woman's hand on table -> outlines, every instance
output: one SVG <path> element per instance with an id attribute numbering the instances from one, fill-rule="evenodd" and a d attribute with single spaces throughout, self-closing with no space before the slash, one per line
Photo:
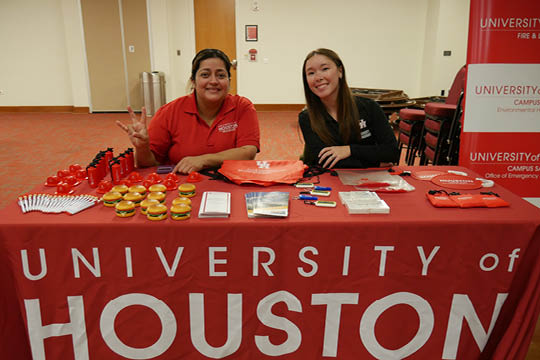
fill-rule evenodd
<path id="1" fill-rule="evenodd" d="M 322 167 L 327 168 L 332 168 L 336 165 L 338 161 L 345 159 L 351 156 L 350 146 L 346 145 L 347 146 L 336 146 L 326 147 L 322 149 L 318 155 L 319 159 L 319 164 L 322 164 Z"/>
<path id="2" fill-rule="evenodd" d="M 206 163 L 205 159 L 205 155 L 198 156 L 189 156 L 185 157 L 179 162 L 177 164 L 173 169 L 173 173 L 180 172 L 178 173 L 188 174 L 194 171 L 200 171 L 205 167 Z"/>

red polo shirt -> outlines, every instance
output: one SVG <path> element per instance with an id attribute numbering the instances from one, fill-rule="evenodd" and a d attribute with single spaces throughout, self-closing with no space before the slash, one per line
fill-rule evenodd
<path id="1" fill-rule="evenodd" d="M 177 164 L 184 157 L 218 152 L 247 145 L 255 145 L 259 151 L 259 129 L 257 115 L 253 104 L 246 98 L 236 95 L 227 95 L 219 112 L 211 126 L 207 125 L 205 121 L 199 117 L 194 92 L 192 94 L 179 98 L 161 107 L 152 118 L 148 130 L 150 141 L 150 147 L 158 162 L 162 164 L 167 163 Z"/>

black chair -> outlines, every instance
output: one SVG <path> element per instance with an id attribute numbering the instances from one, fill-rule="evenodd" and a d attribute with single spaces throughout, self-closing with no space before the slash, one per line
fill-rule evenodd
<path id="1" fill-rule="evenodd" d="M 424 123 L 425 115 L 424 110 L 415 109 L 401 109 L 399 113 L 398 138 L 400 156 L 401 158 L 401 152 L 404 146 L 406 146 L 406 154 L 405 158 L 407 165 L 414 165 L 416 154 L 421 142 L 422 131 Z"/>
<path id="2" fill-rule="evenodd" d="M 418 111 L 422 111 L 425 115 L 423 126 L 418 143 L 413 143 L 410 136 L 401 136 L 401 129 L 399 142 L 401 149 L 407 142 L 411 143 L 413 155 L 411 155 L 408 148 L 407 157 L 407 165 L 413 165 L 417 151 L 421 156 L 420 164 L 424 165 L 430 162 L 435 165 L 446 164 L 447 149 L 446 144 L 440 143 L 440 137 L 445 136 L 442 140 L 446 141 L 449 129 L 456 110 L 460 95 L 463 91 L 466 72 L 466 66 L 462 66 L 455 77 L 447 97 L 445 103 L 431 102 L 426 104 L 424 110 L 410 109 L 400 109 L 399 116 L 401 125 L 401 119 L 409 119 L 418 117 Z M 441 156 L 441 152 L 445 155 Z"/>

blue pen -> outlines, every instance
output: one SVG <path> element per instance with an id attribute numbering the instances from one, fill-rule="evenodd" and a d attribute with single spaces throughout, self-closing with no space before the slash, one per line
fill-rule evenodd
<path id="1" fill-rule="evenodd" d="M 331 191 L 332 189 L 331 187 L 315 186 L 314 189 L 316 190 L 327 191 Z"/>
<path id="2" fill-rule="evenodd" d="M 318 197 L 314 196 L 312 196 L 300 194 L 299 196 L 294 199 L 303 200 L 318 200 Z"/>

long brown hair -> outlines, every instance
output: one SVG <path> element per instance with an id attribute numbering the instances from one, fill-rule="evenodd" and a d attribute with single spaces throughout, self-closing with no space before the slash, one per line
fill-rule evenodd
<path id="1" fill-rule="evenodd" d="M 312 129 L 326 145 L 332 145 L 341 140 L 346 144 L 359 139 L 360 133 L 360 128 L 358 123 L 359 117 L 358 111 L 351 92 L 346 81 L 345 69 L 341 60 L 335 51 L 323 48 L 319 48 L 310 52 L 305 59 L 302 68 L 303 82 L 307 108 Z M 325 114 L 327 110 L 319 97 L 312 92 L 309 86 L 305 69 L 307 61 L 315 55 L 321 55 L 326 57 L 332 61 L 342 72 L 342 76 L 339 80 L 337 100 L 337 119 L 339 126 L 339 131 L 341 139 L 334 139 L 330 134 L 325 123 Z"/>

